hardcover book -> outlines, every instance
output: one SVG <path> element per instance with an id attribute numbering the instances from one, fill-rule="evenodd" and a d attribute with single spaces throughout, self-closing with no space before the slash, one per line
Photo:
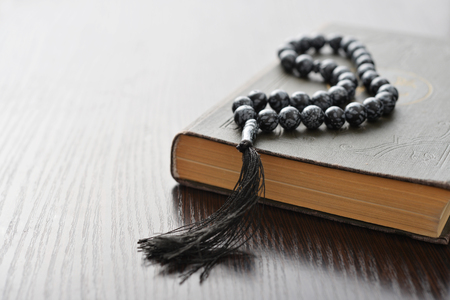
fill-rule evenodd
<path id="1" fill-rule="evenodd" d="M 407 235 L 413 238 L 435 243 L 448 244 L 450 235 L 449 217 L 450 213 L 450 87 L 448 80 L 450 65 L 450 46 L 449 42 L 395 33 L 340 26 L 328 26 L 321 31 L 325 34 L 335 32 L 354 36 L 365 44 L 374 57 L 378 72 L 399 89 L 400 96 L 396 108 L 392 114 L 375 122 L 366 122 L 357 128 L 346 125 L 339 130 L 330 130 L 323 124 L 318 130 L 309 130 L 303 125 L 292 131 L 284 131 L 279 125 L 273 133 L 258 133 L 254 147 L 260 153 L 265 172 L 266 186 L 265 203 L 326 218 L 383 231 Z M 223 100 L 217 99 L 218 104 L 173 139 L 171 171 L 174 178 L 182 184 L 226 194 L 230 192 L 237 181 L 242 163 L 241 154 L 234 147 L 240 142 L 241 134 L 234 123 L 231 105 L 235 98 L 256 89 L 268 94 L 274 89 L 282 89 L 291 94 L 296 91 L 303 91 L 311 95 L 316 91 L 328 89 L 319 76 L 310 75 L 307 80 L 285 73 L 277 61 Z M 333 58 L 340 65 L 345 65 L 355 70 L 353 65 L 345 57 L 334 54 L 327 48 L 317 55 L 317 59 Z M 369 96 L 362 87 L 358 87 L 356 100 L 361 102 Z"/>

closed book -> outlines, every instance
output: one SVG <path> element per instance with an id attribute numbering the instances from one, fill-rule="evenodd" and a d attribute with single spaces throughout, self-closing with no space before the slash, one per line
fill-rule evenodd
<path id="1" fill-rule="evenodd" d="M 375 60 L 377 71 L 399 89 L 400 97 L 393 113 L 375 122 L 365 122 L 357 128 L 345 125 L 339 130 L 329 130 L 324 124 L 316 130 L 309 130 L 303 124 L 293 131 L 285 131 L 279 126 L 271 133 L 259 132 L 254 145 L 260 155 L 264 167 L 266 188 L 264 203 L 373 229 L 406 235 L 416 239 L 448 245 L 450 234 L 448 221 L 450 213 L 450 87 L 448 80 L 450 65 L 450 44 L 445 41 L 396 33 L 335 25 L 331 25 L 321 30 L 326 34 L 334 32 L 353 36 L 365 44 Z M 232 190 L 238 179 L 243 157 L 235 148 L 240 141 L 242 132 L 234 124 L 231 103 L 237 96 L 246 95 L 253 90 L 261 90 L 267 94 L 276 89 L 282 89 L 291 94 L 297 91 L 303 91 L 311 95 L 316 91 L 330 88 L 315 73 L 304 79 L 287 73 L 275 62 L 224 99 L 214 99 L 218 104 L 175 137 L 172 145 L 171 170 L 173 177 L 182 184 L 226 194 Z M 318 53 L 310 53 L 318 59 L 332 58 L 340 65 L 345 65 L 355 71 L 354 65 L 343 56 L 335 54 L 328 47 Z M 360 102 L 369 96 L 362 87 L 358 87 L 355 99 Z"/>

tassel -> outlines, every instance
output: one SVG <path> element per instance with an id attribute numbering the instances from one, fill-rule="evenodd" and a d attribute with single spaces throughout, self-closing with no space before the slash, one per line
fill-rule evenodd
<path id="1" fill-rule="evenodd" d="M 147 260 L 154 263 L 158 263 L 170 270 L 179 270 L 182 283 L 198 270 L 203 269 L 200 278 L 200 282 L 204 281 L 208 276 L 211 269 L 218 263 L 227 258 L 237 255 L 242 255 L 238 248 L 251 238 L 249 231 L 255 220 L 260 220 L 260 212 L 257 208 L 259 195 L 264 195 L 265 190 L 263 166 L 259 155 L 253 147 L 253 141 L 258 129 L 255 119 L 247 120 L 243 130 L 241 143 L 236 148 L 243 153 L 242 159 L 243 163 L 239 178 L 231 194 L 221 208 L 207 218 L 192 224 L 183 226 L 172 231 L 138 241 L 138 248 L 144 255 Z"/>

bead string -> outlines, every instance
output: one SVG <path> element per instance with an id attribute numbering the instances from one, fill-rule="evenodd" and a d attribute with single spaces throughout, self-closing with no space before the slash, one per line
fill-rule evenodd
<path id="1" fill-rule="evenodd" d="M 261 219 L 258 203 L 260 197 L 265 197 L 265 187 L 264 170 L 260 156 L 252 145 L 259 129 L 266 131 L 274 130 L 279 122 L 285 130 L 293 130 L 303 122 L 308 129 L 318 128 L 324 120 L 328 128 L 340 128 L 346 121 L 353 126 L 358 126 L 367 119 L 373 122 L 383 114 L 390 113 L 395 106 L 395 102 L 398 97 L 398 92 L 386 79 L 379 77 L 375 70 L 375 65 L 370 55 L 362 44 L 352 38 L 336 36 L 326 39 L 321 34 L 311 38 L 305 37 L 291 40 L 278 51 L 281 64 L 285 70 L 297 76 L 306 77 L 312 72 L 320 73 L 325 81 L 333 85 L 328 91 L 318 91 L 310 98 L 305 92 L 296 92 L 290 97 L 286 92 L 279 90 L 273 91 L 268 98 L 262 91 L 251 91 L 247 97 L 238 97 L 233 103 L 234 120 L 242 129 L 242 138 L 237 148 L 242 154 L 242 166 L 238 181 L 223 206 L 207 218 L 162 234 L 138 240 L 139 249 L 150 262 L 162 264 L 169 270 L 177 270 L 181 272 L 182 282 L 197 271 L 202 270 L 200 281 L 206 280 L 212 267 L 230 257 L 237 257 L 245 254 L 238 249 L 253 235 L 248 228 L 256 228 Z M 353 98 L 358 81 L 348 68 L 338 65 L 332 60 L 314 61 L 306 52 L 312 47 L 318 52 L 326 43 L 336 52 L 341 51 L 354 61 L 358 68 L 358 75 L 369 92 L 375 96 L 365 100 L 363 104 L 355 102 L 348 104 L 343 111 L 341 107 Z M 265 109 L 268 102 L 272 109 Z"/>
<path id="2" fill-rule="evenodd" d="M 267 99 L 266 94 L 258 90 L 253 90 L 246 96 L 239 96 L 233 102 L 232 108 L 235 122 L 239 127 L 244 128 L 247 120 L 256 119 L 258 127 L 264 132 L 273 131 L 279 123 L 285 130 L 294 130 L 302 123 L 309 129 L 318 129 L 324 122 L 329 129 L 340 129 L 346 121 L 352 126 L 356 127 L 362 124 L 366 119 L 371 122 L 378 120 L 382 115 L 392 113 L 399 95 L 397 89 L 376 72 L 375 64 L 370 53 L 362 43 L 351 37 L 343 37 L 339 35 L 333 35 L 326 39 L 321 33 L 312 37 L 305 36 L 289 40 L 278 49 L 277 53 L 281 64 L 285 71 L 299 77 L 307 77 L 311 72 L 320 73 L 325 83 L 332 85 L 328 91 L 316 91 L 312 97 L 301 91 L 296 92 L 289 96 L 285 91 L 278 89 L 273 91 Z M 365 99 L 362 104 L 358 102 L 351 102 L 354 98 L 358 80 L 354 74 L 345 66 L 338 66 L 334 60 L 328 59 L 321 61 L 315 60 L 306 53 L 312 48 L 318 53 L 325 45 L 329 45 L 336 54 L 342 53 L 356 65 L 358 75 L 363 85 L 372 97 Z M 265 108 L 269 102 L 271 109 Z M 344 109 L 340 108 L 347 104 Z"/>

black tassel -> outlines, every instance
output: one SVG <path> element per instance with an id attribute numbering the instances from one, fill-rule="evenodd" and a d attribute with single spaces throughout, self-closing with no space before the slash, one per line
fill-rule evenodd
<path id="1" fill-rule="evenodd" d="M 212 267 L 226 258 L 236 255 L 242 255 L 238 248 L 251 238 L 249 231 L 256 219 L 259 225 L 260 212 L 257 208 L 259 195 L 264 195 L 265 188 L 264 179 L 264 172 L 260 157 L 252 145 L 257 130 L 256 123 L 248 120 L 243 130 L 243 138 L 237 149 L 243 153 L 243 163 L 238 181 L 234 188 L 232 193 L 221 208 L 204 220 L 182 227 L 166 233 L 138 241 L 138 248 L 150 262 L 158 263 L 170 270 L 177 270 L 181 272 L 182 283 L 198 270 L 203 269 L 200 278 L 201 283 L 207 278 Z"/>

